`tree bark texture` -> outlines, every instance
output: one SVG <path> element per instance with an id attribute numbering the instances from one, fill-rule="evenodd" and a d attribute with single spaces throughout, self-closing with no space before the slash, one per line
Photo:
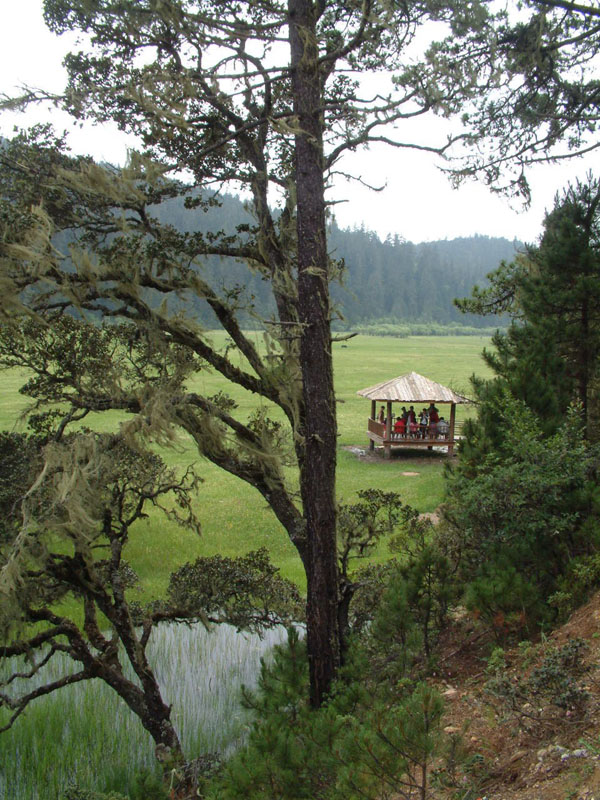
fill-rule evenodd
<path id="1" fill-rule="evenodd" d="M 290 44 L 294 109 L 299 128 L 295 138 L 295 158 L 297 202 L 298 260 L 298 303 L 301 338 L 300 354 L 305 415 L 303 423 L 304 451 L 300 466 L 301 492 L 307 527 L 307 644 L 309 661 L 311 704 L 317 708 L 326 697 L 340 662 L 340 644 L 337 617 L 338 589 L 336 535 L 335 473 L 336 467 L 336 421 L 331 350 L 330 309 L 323 172 L 322 111 L 322 94 L 316 33 L 316 11 L 311 0 L 288 0 Z"/>

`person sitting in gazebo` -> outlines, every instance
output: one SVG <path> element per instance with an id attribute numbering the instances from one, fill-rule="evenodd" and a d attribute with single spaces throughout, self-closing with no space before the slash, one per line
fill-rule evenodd
<path id="1" fill-rule="evenodd" d="M 398 416 L 394 425 L 394 433 L 400 436 L 404 436 L 406 432 L 406 419 L 402 416 Z"/>
<path id="2" fill-rule="evenodd" d="M 437 424 L 437 431 L 438 437 L 444 439 L 448 438 L 449 430 L 449 426 L 448 422 L 444 419 L 445 418 L 441 416 Z"/>
<path id="3" fill-rule="evenodd" d="M 419 431 L 419 427 L 417 423 L 416 416 L 414 409 L 414 406 L 411 405 L 408 412 L 408 431 L 411 437 L 416 437 Z"/>
<path id="4" fill-rule="evenodd" d="M 419 426 L 420 434 L 421 438 L 425 438 L 426 436 L 428 424 L 428 416 L 427 409 L 423 407 L 423 409 L 419 416 Z"/>
<path id="5" fill-rule="evenodd" d="M 439 421 L 439 412 L 434 403 L 432 401 L 428 409 L 428 420 L 429 424 L 428 431 L 430 438 L 436 438 L 437 434 L 437 424 Z"/>

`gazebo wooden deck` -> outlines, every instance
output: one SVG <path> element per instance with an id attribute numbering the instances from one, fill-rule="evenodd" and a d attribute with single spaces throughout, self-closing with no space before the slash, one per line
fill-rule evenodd
<path id="1" fill-rule="evenodd" d="M 456 405 L 471 403 L 469 399 L 458 394 L 446 387 L 414 372 L 411 372 L 380 384 L 358 391 L 357 394 L 371 400 L 371 413 L 368 423 L 367 435 L 370 441 L 369 446 L 372 451 L 378 445 L 384 447 L 384 457 L 390 458 L 392 448 L 447 447 L 448 456 L 452 454 L 454 446 L 457 442 L 458 429 L 455 417 Z M 409 405 L 449 404 L 450 410 L 449 429 L 447 435 L 441 436 L 430 428 L 413 435 L 393 433 L 392 424 L 392 406 L 394 402 Z M 377 403 L 384 403 L 386 407 L 386 424 L 377 420 Z"/>

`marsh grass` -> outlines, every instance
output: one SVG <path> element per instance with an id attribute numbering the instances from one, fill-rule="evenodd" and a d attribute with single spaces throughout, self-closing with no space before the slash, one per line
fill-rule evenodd
<path id="1" fill-rule="evenodd" d="M 140 769 L 156 770 L 152 741 L 137 719 L 111 689 L 97 679 L 73 686 L 36 701 L 14 727 L 0 736 L 0 796 L 5 800 L 58 800 L 69 782 L 98 791 L 114 789 L 124 792 Z M 187 756 L 191 758 L 207 752 L 228 753 L 244 739 L 246 717 L 238 702 L 240 686 L 255 686 L 261 657 L 267 656 L 270 649 L 286 636 L 282 628 L 268 631 L 262 640 L 258 636 L 237 633 L 231 626 L 220 626 L 208 632 L 200 625 L 163 625 L 154 632 L 149 653 L 166 701 L 173 706 L 173 719 Z M 69 664 L 57 663 L 44 676 L 57 678 Z"/>

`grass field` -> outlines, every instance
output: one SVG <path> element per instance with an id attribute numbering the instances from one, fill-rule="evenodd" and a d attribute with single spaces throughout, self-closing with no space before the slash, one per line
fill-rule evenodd
<path id="1" fill-rule="evenodd" d="M 402 338 L 358 336 L 344 343 L 333 343 L 339 438 L 337 486 L 340 502 L 353 502 L 359 489 L 373 487 L 399 492 L 404 501 L 423 511 L 431 511 L 441 502 L 443 492 L 442 473 L 443 457 L 418 451 L 403 452 L 389 461 L 362 459 L 344 448 L 351 446 L 367 448 L 366 423 L 371 403 L 355 394 L 359 390 L 413 370 L 468 396 L 470 374 L 487 374 L 480 352 L 490 340 L 484 337 L 414 337 Z M 155 596 L 165 590 L 170 573 L 179 565 L 198 556 L 219 553 L 232 556 L 263 546 L 267 547 L 273 561 L 285 575 L 303 587 L 304 579 L 300 562 L 284 531 L 255 490 L 199 457 L 190 441 L 180 437 L 176 447 L 161 453 L 169 464 L 183 466 L 193 462 L 205 481 L 198 491 L 197 510 L 202 523 L 201 538 L 157 516 L 140 522 L 130 542 L 126 556 L 140 576 L 146 595 Z M 23 428 L 19 416 L 27 406 L 28 400 L 17 392 L 25 376 L 12 371 L 2 374 L 0 414 L 0 426 L 5 429 Z M 220 375 L 201 371 L 188 388 L 211 395 L 220 390 L 229 391 L 239 405 L 238 413 L 245 418 L 255 406 L 258 398 L 236 387 L 228 387 Z M 121 417 L 111 412 L 86 422 L 99 430 L 116 429 Z M 225 346 L 225 335 L 217 331 L 212 336 L 217 345 Z M 469 411 L 459 405 L 457 412 L 459 420 Z M 405 472 L 419 473 L 406 477 Z"/>

